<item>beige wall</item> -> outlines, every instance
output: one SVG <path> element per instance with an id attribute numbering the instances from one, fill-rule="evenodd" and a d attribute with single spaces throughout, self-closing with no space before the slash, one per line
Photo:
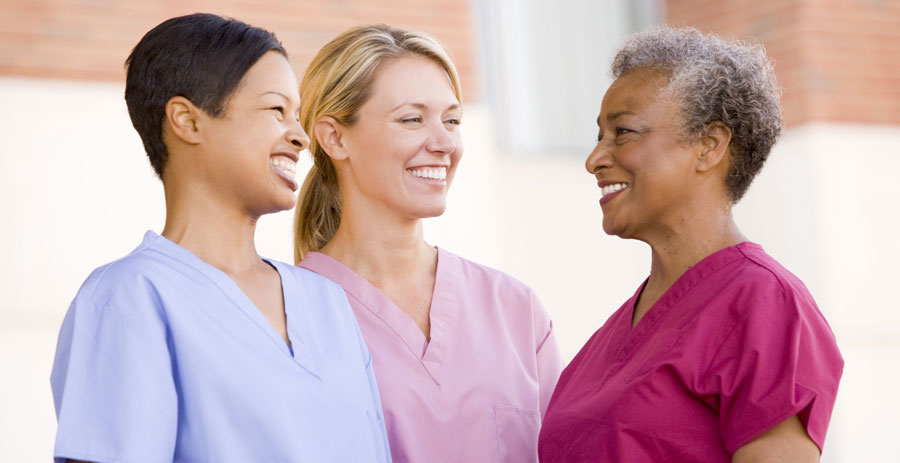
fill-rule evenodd
<path id="1" fill-rule="evenodd" d="M 164 215 L 161 192 L 128 119 L 120 85 L 0 78 L 0 191 L 5 219 L 0 232 L 0 283 L 4 297 L 0 309 L 0 453 L 6 461 L 38 461 L 49 457 L 56 428 L 48 377 L 60 321 L 77 288 L 92 269 L 133 249 L 147 228 L 160 231 Z M 895 174 L 900 170 L 900 128 L 841 125 L 808 125 L 790 129 L 736 213 L 743 230 L 807 283 L 836 332 L 847 365 L 823 462 L 894 461 L 892 441 L 898 433 L 900 375 L 896 359 L 900 354 L 900 305 L 891 297 L 900 250 L 896 235 L 899 223 Z M 648 269 L 649 256 L 645 245 L 603 235 L 597 190 L 580 157 L 506 155 L 492 149 L 493 121 L 486 109 L 469 106 L 463 128 L 467 150 L 451 193 L 448 214 L 425 224 L 429 241 L 469 258 L 505 270 L 534 287 L 553 317 L 565 358 L 571 358 L 587 338 L 631 294 Z M 291 260 L 290 213 L 283 213 L 261 219 L 258 235 L 259 253 L 287 261 Z"/>

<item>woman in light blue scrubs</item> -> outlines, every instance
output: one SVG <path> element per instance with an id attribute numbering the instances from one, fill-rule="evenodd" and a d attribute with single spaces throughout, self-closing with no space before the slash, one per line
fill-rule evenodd
<path id="1" fill-rule="evenodd" d="M 168 19 L 145 35 L 128 58 L 125 97 L 134 126 L 140 134 L 151 163 L 164 185 L 167 214 L 162 235 L 147 231 L 142 243 L 129 255 L 96 269 L 82 286 L 69 309 L 61 329 L 51 380 L 59 425 L 54 454 L 56 461 L 129 462 L 390 462 L 379 396 L 371 367 L 371 360 L 341 286 L 306 270 L 257 256 L 254 243 L 255 224 L 261 215 L 293 208 L 297 186 L 294 174 L 297 159 L 309 140 L 298 122 L 299 98 L 297 82 L 283 48 L 272 33 L 232 20 L 204 13 Z"/>

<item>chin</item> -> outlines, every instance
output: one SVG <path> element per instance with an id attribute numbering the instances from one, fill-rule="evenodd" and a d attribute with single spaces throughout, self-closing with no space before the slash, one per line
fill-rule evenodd
<path id="1" fill-rule="evenodd" d="M 419 207 L 414 211 L 412 215 L 422 219 L 435 217 L 441 216 L 446 210 L 446 204 L 442 204 L 428 205 L 423 207 Z"/>
<path id="2" fill-rule="evenodd" d="M 293 209 L 297 203 L 298 197 L 295 193 L 291 192 L 286 194 L 282 200 L 281 205 L 285 207 L 281 210 L 286 210 Z"/>
<path id="3" fill-rule="evenodd" d="M 602 227 L 604 231 L 607 235 L 613 236 L 617 236 L 621 238 L 629 238 L 629 236 L 626 236 L 626 227 L 619 224 L 615 224 L 608 221 L 604 219 Z"/>
<path id="4" fill-rule="evenodd" d="M 280 212 L 294 208 L 297 199 L 292 194 L 284 193 L 271 198 L 266 206 L 262 208 L 264 214 L 267 214 Z"/>

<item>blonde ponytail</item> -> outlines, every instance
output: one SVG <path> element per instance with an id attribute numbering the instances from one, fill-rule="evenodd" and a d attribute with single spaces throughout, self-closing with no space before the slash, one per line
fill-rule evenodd
<path id="1" fill-rule="evenodd" d="M 300 192 L 294 218 L 294 256 L 295 264 L 300 262 L 308 252 L 319 250 L 332 239 L 340 223 L 341 213 L 341 205 L 339 189 L 334 168 L 327 159 L 323 167 L 314 164 L 307 174 Z"/>

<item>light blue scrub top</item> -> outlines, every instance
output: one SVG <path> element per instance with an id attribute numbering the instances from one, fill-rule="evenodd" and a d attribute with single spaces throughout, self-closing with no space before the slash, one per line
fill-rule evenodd
<path id="1" fill-rule="evenodd" d="M 61 329 L 51 380 L 59 426 L 54 454 L 58 463 L 66 458 L 102 462 L 390 462 L 390 456 L 379 396 L 368 352 L 342 288 L 324 277 L 288 264 L 267 260 L 281 276 L 290 348 L 249 299 L 229 277 L 176 244 L 152 232 L 147 232 L 141 245 L 128 256 L 96 269 L 81 287 L 66 316 Z"/>

